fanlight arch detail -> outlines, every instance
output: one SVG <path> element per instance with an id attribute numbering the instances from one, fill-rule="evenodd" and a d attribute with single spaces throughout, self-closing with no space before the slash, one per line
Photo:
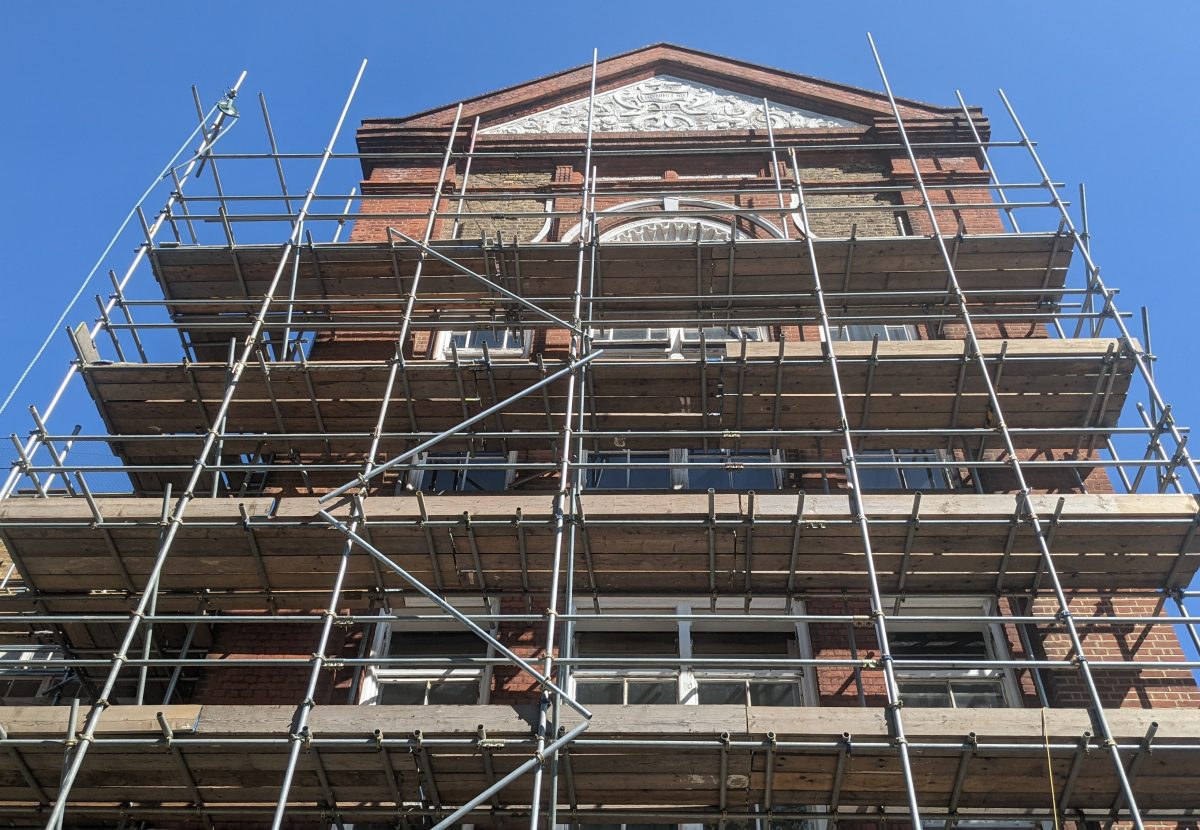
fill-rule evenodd
<path id="1" fill-rule="evenodd" d="M 727 221 L 711 217 L 732 214 L 740 209 L 735 205 L 714 200 L 690 198 L 664 198 L 630 201 L 598 212 L 597 219 L 603 221 L 616 218 L 622 213 L 659 209 L 672 212 L 687 208 L 696 208 L 696 217 L 685 216 L 651 217 L 641 216 L 601 231 L 600 240 L 604 242 L 680 242 L 695 241 L 698 232 L 700 241 L 728 241 L 731 237 L 738 240 L 754 238 L 748 233 L 736 229 Z M 781 239 L 786 237 L 777 225 L 757 214 L 738 213 L 738 217 L 756 226 L 768 237 Z M 581 230 L 577 223 L 560 238 L 565 242 L 577 240 Z"/>

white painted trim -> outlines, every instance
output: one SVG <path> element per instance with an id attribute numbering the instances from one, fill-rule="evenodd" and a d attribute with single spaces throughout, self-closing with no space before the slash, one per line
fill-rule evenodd
<path id="1" fill-rule="evenodd" d="M 894 607 L 897 601 L 915 616 L 962 615 L 998 616 L 995 597 L 978 596 L 923 595 L 914 597 L 883 597 L 883 608 Z M 1003 622 L 971 622 L 949 621 L 941 624 L 925 622 L 905 624 L 903 613 L 887 617 L 888 629 L 895 631 L 982 631 L 989 660 L 1011 660 Z M 992 678 L 999 679 L 1008 708 L 1022 708 L 1023 699 L 1012 668 L 990 669 L 948 670 L 901 669 L 897 668 L 898 679 L 951 679 L 955 677 L 987 679 Z"/>
<path id="2" fill-rule="evenodd" d="M 595 133 L 612 133 L 683 131 L 735 131 L 766 128 L 768 115 L 764 108 L 763 99 L 697 81 L 659 73 L 609 90 L 554 106 L 481 129 L 480 134 L 569 134 L 586 132 L 590 123 Z M 853 122 L 785 104 L 768 102 L 771 125 L 776 129 L 802 129 L 841 128 L 863 126 Z"/>
<path id="3" fill-rule="evenodd" d="M 544 242 L 548 236 L 553 224 L 553 216 L 548 215 L 540 229 L 528 242 L 532 243 Z M 544 204 L 545 210 L 547 214 L 553 213 L 555 199 L 551 198 L 546 198 Z"/>
<path id="4" fill-rule="evenodd" d="M 372 665 L 367 670 L 360 685 L 359 704 L 368 705 L 378 704 L 381 685 L 394 681 L 398 682 L 430 680 L 447 677 L 470 678 L 473 674 L 478 676 L 480 705 L 489 704 L 493 667 L 437 669 L 433 668 L 389 668 Z M 394 622 L 384 625 L 377 624 L 370 652 L 372 657 L 386 655 L 391 634 L 399 629 L 406 628 L 411 631 L 423 631 L 459 633 L 465 630 L 461 624 L 447 616 L 445 620 Z M 408 600 L 412 607 L 406 609 L 415 614 L 431 614 L 440 609 L 424 599 Z M 493 598 L 484 608 L 485 613 L 494 614 L 499 612 L 499 601 Z M 489 642 L 485 656 L 489 658 L 498 656 Z M 489 630 L 495 637 L 497 626 L 493 624 Z"/>
<path id="5" fill-rule="evenodd" d="M 576 677 L 584 679 L 676 678 L 677 702 L 687 705 L 699 705 L 698 686 L 702 680 L 775 680 L 798 684 L 800 706 L 820 705 L 813 667 L 777 670 L 747 669 L 693 669 L 685 663 L 678 669 L 631 668 L 575 669 L 571 672 L 571 694 L 575 693 Z M 675 631 L 678 639 L 678 659 L 685 661 L 692 658 L 692 635 L 695 628 L 706 629 L 703 621 L 677 620 L 647 621 L 614 619 L 610 615 L 618 609 L 634 613 L 655 613 L 681 615 L 709 613 L 713 608 L 713 600 L 707 597 L 675 599 L 668 597 L 621 597 L 602 600 L 608 607 L 595 616 L 595 622 L 580 620 L 573 623 L 573 631 L 637 632 L 642 631 Z M 794 637 L 796 657 L 803 658 L 812 654 L 807 625 L 799 621 L 789 627 L 786 623 L 765 624 L 754 620 L 754 612 L 776 615 L 787 613 L 803 615 L 803 603 L 794 603 L 791 612 L 785 611 L 787 604 L 783 598 L 753 598 L 745 622 L 722 621 L 720 631 L 767 631 L 789 633 Z M 745 610 L 745 599 L 734 597 L 717 598 L 715 613 L 741 612 Z M 577 603 L 571 609 L 572 614 L 595 614 L 591 601 L 584 605 Z"/>
<path id="6" fill-rule="evenodd" d="M 709 199 L 664 197 L 636 200 L 624 203 L 599 211 L 596 215 L 597 221 L 625 212 L 644 210 L 648 208 L 660 208 L 665 211 L 680 210 L 683 206 L 711 209 L 711 213 L 720 214 L 740 210 L 736 205 Z M 785 238 L 783 231 L 775 224 L 758 214 L 738 214 L 738 218 L 747 220 L 767 232 L 771 238 L 781 239 Z M 578 239 L 581 226 L 577 223 L 560 236 L 560 242 L 570 242 Z M 619 225 L 601 235 L 601 242 L 610 234 L 618 231 L 623 226 Z M 705 220 L 707 211 L 697 211 L 697 220 Z M 636 221 L 652 221 L 655 217 L 637 217 Z M 793 193 L 792 200 L 795 204 L 788 207 L 795 207 L 799 200 Z"/>

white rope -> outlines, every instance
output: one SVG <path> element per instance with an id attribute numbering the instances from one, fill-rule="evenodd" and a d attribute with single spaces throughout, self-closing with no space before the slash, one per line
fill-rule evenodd
<path id="1" fill-rule="evenodd" d="M 203 120 L 184 141 L 167 164 L 130 210 L 77 290 L 50 330 L 33 357 L 26 366 L 0 406 L 0 414 L 3 414 L 28 376 L 46 351 L 58 331 L 82 295 L 141 206 L 150 195 L 175 167 L 177 161 L 197 134 L 204 128 L 216 107 L 214 106 L 205 115 Z M 194 160 L 198 156 L 194 153 L 188 161 Z"/>
<path id="2" fill-rule="evenodd" d="M 1060 825 L 1054 776 L 1053 762 L 1051 757 L 1050 744 L 1047 727 L 1047 710 L 1044 706 L 1041 710 L 1041 730 L 1045 748 L 1050 797 L 1055 830 L 1061 830 Z"/>

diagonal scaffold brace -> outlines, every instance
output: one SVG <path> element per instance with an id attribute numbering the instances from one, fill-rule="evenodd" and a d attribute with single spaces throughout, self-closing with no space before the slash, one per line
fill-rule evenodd
<path id="1" fill-rule="evenodd" d="M 387 471 L 404 464 L 419 454 L 449 438 L 459 434 L 471 426 L 503 410 L 515 402 L 567 376 L 577 372 L 583 367 L 604 354 L 604 350 L 597 350 L 561 368 L 522 390 L 448 429 L 393 458 L 361 474 L 354 479 L 319 497 L 318 503 L 325 504 L 346 494 L 354 488 L 367 485 L 370 480 Z"/>
<path id="2" fill-rule="evenodd" d="M 505 288 L 438 251 L 427 244 L 405 234 L 390 226 L 387 230 L 388 236 L 394 236 L 415 247 L 425 256 L 430 256 L 446 264 L 466 276 L 470 277 L 498 293 L 552 322 L 557 326 L 567 329 L 578 335 L 586 335 L 582 329 L 541 308 L 536 304 Z"/>

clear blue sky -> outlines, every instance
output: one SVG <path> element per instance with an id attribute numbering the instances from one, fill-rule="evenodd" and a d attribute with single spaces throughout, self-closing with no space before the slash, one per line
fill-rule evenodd
<path id="1" fill-rule="evenodd" d="M 763 64 L 873 88 L 880 86 L 864 35 L 873 30 L 898 94 L 952 105 L 956 87 L 1000 123 L 1005 120 L 994 90 L 1003 85 L 1038 142 L 1053 176 L 1074 188 L 1081 179 L 1088 184 L 1095 253 L 1126 310 L 1151 305 L 1162 386 L 1184 423 L 1200 418 L 1200 395 L 1190 373 L 1196 341 L 1193 142 L 1200 129 L 1195 34 L 1200 14 L 1194 4 L 887 2 L 796 2 L 412 3 L 220 2 L 201 3 L 6 3 L 0 41 L 0 63 L 6 83 L 5 125 L 0 135 L 5 218 L 0 224 L 6 324 L 0 328 L 0 392 L 4 394 L 137 195 L 195 123 L 189 85 L 198 84 L 207 105 L 245 68 L 249 73 L 241 105 L 257 121 L 252 94 L 266 91 L 283 150 L 314 150 L 323 143 L 361 57 L 371 60 L 341 148 L 352 149 L 352 126 L 359 118 L 409 113 L 586 62 L 594 45 L 603 57 L 663 39 Z M 70 354 L 62 337 L 0 424 L 0 432 L 25 434 L 31 424 L 24 406 L 46 401 Z M 70 319 L 93 319 L 99 280 Z M 349 179 L 329 185 L 345 190 L 355 182 Z M 128 261 L 129 242 L 114 263 Z"/>
<path id="2" fill-rule="evenodd" d="M 371 60 L 352 118 L 400 115 L 586 62 L 594 45 L 603 56 L 664 40 L 858 85 L 879 87 L 863 32 L 873 30 L 899 93 L 951 105 L 956 87 L 1002 121 L 995 88 L 1003 85 L 1041 146 L 1053 176 L 1070 184 L 1087 181 L 1097 256 L 1126 309 L 1151 304 L 1163 386 L 1185 421 L 1200 408 L 1200 395 L 1190 377 L 1198 296 L 1191 248 L 1194 177 L 1190 146 L 1198 132 L 1196 28 L 1200 14 L 1194 4 L 1062 3 L 802 3 L 796 2 L 412 3 L 220 2 L 201 3 L 6 3 L 0 45 L 7 106 L 0 144 L 6 217 L 0 225 L 6 306 L 0 388 L 5 392 L 132 202 L 194 123 L 189 84 L 196 83 L 209 104 L 242 68 L 249 70 L 245 92 L 266 91 L 284 150 L 319 148 L 361 57 Z M 67 355 L 62 336 L 57 350 L 0 422 L 3 433 L 27 431 L 26 402 L 43 402 Z M 74 319 L 92 319 L 95 307 L 89 289 Z"/>

